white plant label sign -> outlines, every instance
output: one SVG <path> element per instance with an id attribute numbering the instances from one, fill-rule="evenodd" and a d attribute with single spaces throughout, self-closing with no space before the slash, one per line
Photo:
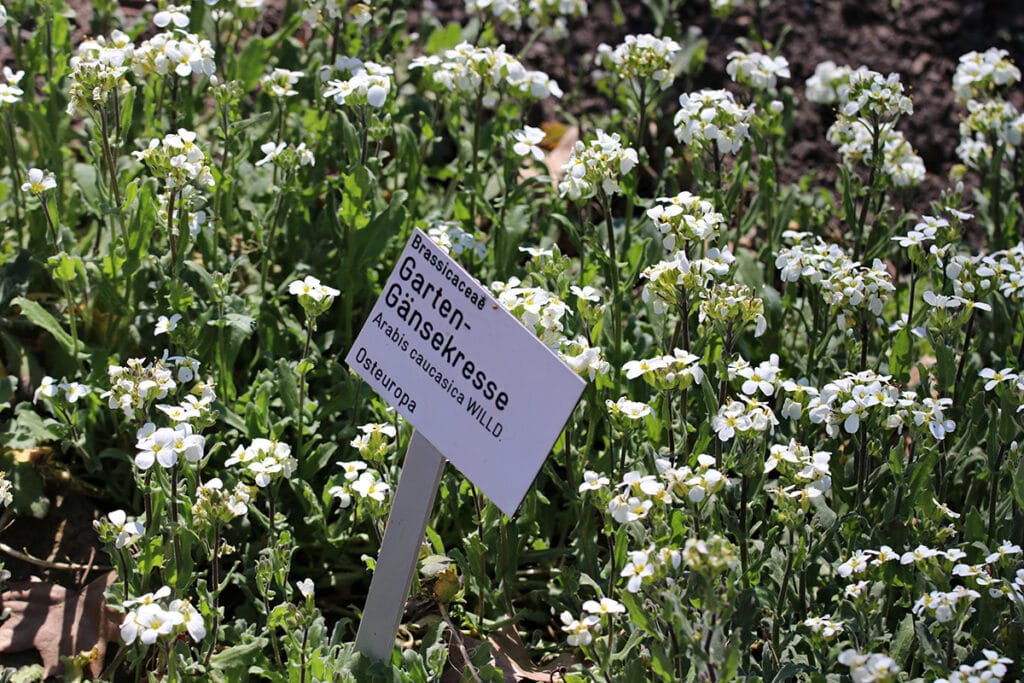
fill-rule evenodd
<path id="1" fill-rule="evenodd" d="M 417 229 L 409 240 L 345 361 L 428 441 L 485 494 L 504 514 L 511 516 L 519 506 L 584 389 L 585 382 L 424 233 Z"/>

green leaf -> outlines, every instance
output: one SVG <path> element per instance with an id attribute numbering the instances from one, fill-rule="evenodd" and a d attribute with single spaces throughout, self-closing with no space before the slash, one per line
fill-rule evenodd
<path id="1" fill-rule="evenodd" d="M 297 414 L 299 398 L 298 395 L 298 385 L 296 375 L 292 368 L 289 360 L 284 358 L 280 358 L 277 363 L 276 371 L 278 382 L 279 395 L 288 414 Z"/>
<path id="2" fill-rule="evenodd" d="M 19 307 L 23 315 L 34 324 L 48 332 L 60 346 L 61 346 L 70 354 L 73 348 L 72 338 L 52 315 L 36 302 L 19 296 L 14 298 L 11 303 Z"/>
<path id="3" fill-rule="evenodd" d="M 250 667 L 255 665 L 263 658 L 263 654 L 268 642 L 266 638 L 259 638 L 246 643 L 233 646 L 216 653 L 210 657 L 210 665 L 213 669 L 224 672 L 227 676 L 227 680 L 245 680 L 247 671 Z"/>
<path id="4" fill-rule="evenodd" d="M 1012 493 L 1015 500 L 1019 508 L 1024 508 L 1024 458 L 1019 460 L 1013 476 Z"/>
<path id="5" fill-rule="evenodd" d="M 907 614 L 901 622 L 892 641 L 890 652 L 892 658 L 898 663 L 902 665 L 906 664 L 908 657 L 912 655 L 912 648 L 915 638 L 914 619 L 912 615 Z"/>
<path id="6" fill-rule="evenodd" d="M 456 22 L 451 22 L 442 28 L 439 28 L 433 31 L 428 39 L 424 48 L 425 54 L 434 55 L 454 47 L 461 41 L 462 35 L 462 28 L 460 24 Z"/>
<path id="7" fill-rule="evenodd" d="M 911 352 L 913 346 L 909 329 L 905 327 L 898 332 L 893 341 L 889 359 L 889 374 L 899 381 L 904 382 L 909 378 L 909 373 L 911 366 Z"/>

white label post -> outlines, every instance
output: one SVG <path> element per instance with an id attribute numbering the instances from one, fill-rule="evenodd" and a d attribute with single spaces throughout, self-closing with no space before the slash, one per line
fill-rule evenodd
<path id="1" fill-rule="evenodd" d="M 415 428 L 393 504 L 356 642 L 357 650 L 378 659 L 389 659 L 445 458 L 508 516 L 513 516 L 585 388 L 585 382 L 423 232 L 416 229 L 346 357 L 347 364 Z"/>
<path id="2" fill-rule="evenodd" d="M 388 661 L 391 656 L 397 631 L 399 626 L 438 486 L 446 462 L 442 454 L 414 430 L 408 445 L 406 456 L 373 575 L 364 613 L 358 631 L 355 645 L 357 650 L 379 660 Z"/>

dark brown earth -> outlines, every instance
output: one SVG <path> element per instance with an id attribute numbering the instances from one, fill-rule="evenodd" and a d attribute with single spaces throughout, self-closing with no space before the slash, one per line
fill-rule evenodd
<path id="1" fill-rule="evenodd" d="M 1024 65 L 1024 2 L 1013 0 L 773 0 L 761 13 L 765 37 L 776 43 L 782 35 L 781 54 L 789 60 L 792 76 L 786 85 L 792 88 L 799 102 L 788 165 L 783 169 L 784 179 L 792 182 L 811 170 L 825 183 L 834 178 L 838 156 L 824 136 L 834 117 L 831 110 L 804 100 L 804 82 L 825 59 L 852 66 L 865 65 L 881 73 L 898 72 L 914 103 L 915 112 L 899 125 L 924 162 L 929 174 L 921 190 L 921 199 L 934 198 L 948 183 L 946 179 L 950 167 L 959 161 L 954 153 L 959 140 L 957 125 L 960 112 L 951 90 L 951 81 L 959 56 L 972 50 L 981 51 L 993 46 L 1007 49 L 1018 65 Z M 580 77 L 586 77 L 598 44 L 604 42 L 615 45 L 628 34 L 655 31 L 654 23 L 643 1 L 619 0 L 624 21 L 616 23 L 612 2 L 592 2 L 589 17 L 573 25 L 571 35 L 564 44 L 537 43 L 527 55 L 528 66 L 545 70 L 569 91 Z M 674 18 L 677 32 L 695 25 L 709 41 L 706 66 L 691 87 L 720 87 L 729 80 L 725 73 L 726 55 L 737 47 L 737 38 L 749 37 L 758 20 L 751 8 L 742 9 L 723 22 L 710 16 L 707 2 L 684 2 Z M 462 0 L 427 0 L 423 9 L 444 21 L 465 19 Z M 583 86 L 582 109 L 593 112 L 607 109 L 608 105 L 589 84 Z M 514 49 L 524 38 L 507 31 L 501 34 Z M 1013 93 L 1018 109 L 1024 104 L 1024 91 Z M 677 96 L 685 86 L 678 82 L 670 92 Z M 661 105 L 671 107 L 673 96 Z"/>

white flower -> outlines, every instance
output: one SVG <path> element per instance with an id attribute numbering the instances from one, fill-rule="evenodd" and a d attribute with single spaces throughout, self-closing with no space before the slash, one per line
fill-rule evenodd
<path id="1" fill-rule="evenodd" d="M 588 470 L 584 472 L 583 482 L 579 487 L 579 492 L 583 493 L 587 491 L 595 491 L 609 486 L 610 482 L 609 478 L 601 475 L 594 471 Z"/>
<path id="2" fill-rule="evenodd" d="M 157 335 L 165 334 L 175 330 L 177 327 L 178 323 L 182 318 L 182 314 L 175 313 L 169 317 L 162 315 L 159 316 L 154 330 L 154 334 Z"/>
<path id="3" fill-rule="evenodd" d="M 189 24 L 189 14 L 191 7 L 187 5 L 180 6 L 170 5 L 163 10 L 157 12 L 153 18 L 153 23 L 160 28 L 164 28 L 173 23 L 176 28 L 186 28 Z"/>
<path id="4" fill-rule="evenodd" d="M 289 293 L 301 297 L 308 297 L 314 301 L 319 302 L 336 297 L 341 291 L 322 284 L 317 277 L 307 276 L 302 280 L 296 280 L 290 283 L 289 288 Z"/>
<path id="5" fill-rule="evenodd" d="M 111 511 L 107 516 L 116 534 L 115 545 L 116 548 L 123 548 L 133 543 L 139 537 L 143 534 L 145 530 L 143 525 L 137 521 L 128 521 L 127 516 L 124 510 L 119 509 Z"/>
<path id="6" fill-rule="evenodd" d="M 545 136 L 544 131 L 536 127 L 526 126 L 524 129 L 512 132 L 512 139 L 516 142 L 513 146 L 513 151 L 520 156 L 531 156 L 538 161 L 542 161 L 545 155 L 544 150 L 538 146 L 544 140 Z"/>
<path id="7" fill-rule="evenodd" d="M 45 171 L 34 167 L 29 169 L 27 176 L 27 182 L 22 184 L 21 189 L 24 192 L 39 196 L 50 190 L 55 189 L 57 186 L 55 175 L 52 171 Z"/>
<path id="8" fill-rule="evenodd" d="M 313 597 L 315 590 L 314 583 L 310 577 L 297 582 L 297 587 L 301 595 L 305 598 Z"/>
<path id="9" fill-rule="evenodd" d="M 626 610 L 624 605 L 614 599 L 603 597 L 599 602 L 592 600 L 585 601 L 582 608 L 588 613 L 600 616 L 604 616 L 624 613 Z"/>
<path id="10" fill-rule="evenodd" d="M 362 473 L 356 481 L 352 483 L 351 488 L 363 497 L 371 498 L 379 502 L 383 502 L 390 488 L 388 484 L 379 479 L 379 475 L 376 472 L 368 471 Z"/>
<path id="11" fill-rule="evenodd" d="M 628 577 L 627 590 L 631 593 L 638 593 L 645 579 L 654 575 L 654 565 L 651 561 L 648 551 L 631 551 L 629 554 L 629 561 L 620 573 L 620 577 Z"/>
<path id="12" fill-rule="evenodd" d="M 578 646 L 589 646 L 594 639 L 590 629 L 599 630 L 599 618 L 592 615 L 588 615 L 579 620 L 573 618 L 569 611 L 564 611 L 560 614 L 560 618 L 563 623 L 562 630 L 568 634 L 566 641 L 568 645 L 575 647 Z"/>
<path id="13" fill-rule="evenodd" d="M 777 78 L 790 78 L 790 73 L 787 60 L 782 56 L 771 57 L 767 55 L 755 52 L 747 54 L 737 51 L 733 51 L 727 57 L 728 61 L 726 71 L 732 80 L 759 90 L 776 88 Z"/>

